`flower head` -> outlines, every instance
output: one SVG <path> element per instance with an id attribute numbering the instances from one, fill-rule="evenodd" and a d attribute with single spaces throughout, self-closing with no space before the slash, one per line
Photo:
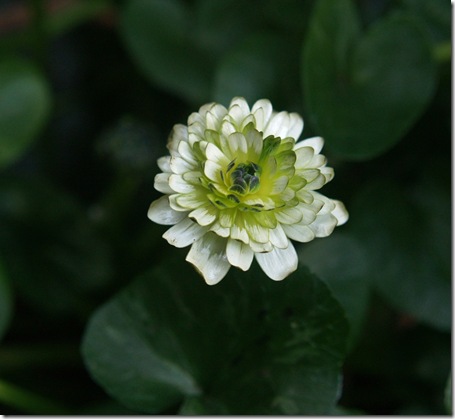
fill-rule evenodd
<path id="1" fill-rule="evenodd" d="M 147 217 L 160 224 L 174 225 L 162 235 L 169 243 L 177 247 L 192 246 L 186 259 L 194 265 L 208 284 L 216 284 L 224 277 L 232 265 L 245 271 L 249 269 L 254 257 L 267 275 L 274 280 L 281 280 L 297 269 L 298 258 L 291 240 L 306 242 L 330 235 L 335 227 L 347 222 L 348 214 L 342 202 L 327 198 L 316 191 L 333 178 L 333 169 L 326 166 L 326 158 L 320 154 L 323 144 L 322 138 L 316 137 L 297 142 L 303 128 L 303 119 L 296 113 L 274 112 L 269 100 L 259 100 L 250 108 L 244 98 L 234 98 L 227 110 L 223 105 L 213 103 L 202 106 L 197 113 L 192 113 L 188 119 L 188 126 L 175 125 L 168 141 L 169 155 L 159 159 L 158 164 L 162 172 L 155 177 L 155 188 L 166 195 L 151 203 Z"/>

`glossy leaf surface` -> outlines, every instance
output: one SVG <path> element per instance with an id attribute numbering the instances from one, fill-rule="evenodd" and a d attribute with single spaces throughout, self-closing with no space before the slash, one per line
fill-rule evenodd
<path id="1" fill-rule="evenodd" d="M 84 340 L 83 353 L 90 372 L 109 394 L 131 407 L 147 413 L 155 413 L 185 401 L 182 412 L 226 412 L 232 414 L 326 414 L 338 398 L 339 370 L 344 355 L 347 326 L 343 311 L 322 282 L 302 268 L 299 273 L 283 282 L 274 282 L 265 278 L 257 268 L 248 274 L 238 275 L 235 271 L 217 286 L 209 287 L 187 266 L 175 260 L 167 263 L 139 279 L 99 310 L 92 319 Z"/>

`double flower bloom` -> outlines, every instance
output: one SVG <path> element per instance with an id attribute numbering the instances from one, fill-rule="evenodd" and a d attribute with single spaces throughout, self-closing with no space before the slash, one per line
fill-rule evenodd
<path id="1" fill-rule="evenodd" d="M 155 177 L 155 188 L 166 195 L 151 203 L 147 216 L 156 223 L 173 226 L 162 235 L 171 244 L 177 247 L 192 246 L 186 259 L 192 263 L 210 285 L 216 284 L 225 276 L 232 265 L 247 271 L 255 258 L 265 273 L 274 280 L 281 280 L 297 269 L 298 258 L 291 240 L 306 242 L 330 235 L 335 227 L 348 221 L 348 213 L 340 201 L 330 199 L 315 191 L 334 178 L 333 168 L 326 167 L 326 158 L 320 154 L 323 144 L 322 138 L 316 137 L 297 142 L 303 128 L 303 119 L 296 113 L 274 112 L 270 101 L 262 99 L 256 102 L 251 109 L 243 98 L 234 98 L 228 109 L 219 104 L 212 103 L 203 106 L 188 118 L 188 126 L 175 125 L 168 142 L 169 155 L 159 159 L 158 164 L 162 172 Z"/>

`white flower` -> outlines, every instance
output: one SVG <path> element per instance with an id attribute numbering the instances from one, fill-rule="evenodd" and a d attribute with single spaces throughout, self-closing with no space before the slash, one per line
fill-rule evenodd
<path id="1" fill-rule="evenodd" d="M 303 119 L 296 113 L 274 112 L 271 103 L 264 99 L 257 101 L 251 109 L 243 98 L 233 98 L 228 110 L 222 105 L 213 103 L 202 106 L 197 113 L 192 113 L 188 119 L 188 126 L 175 125 L 169 138 L 168 147 L 170 155 L 159 159 L 158 164 L 162 172 L 155 177 L 155 188 L 166 195 L 151 203 L 147 217 L 160 224 L 174 225 L 162 235 L 171 244 L 179 248 L 192 245 L 186 259 L 193 264 L 210 285 L 218 283 L 233 265 L 245 271 L 249 269 L 254 257 L 267 275 L 274 280 L 282 280 L 296 269 L 299 261 L 291 239 L 302 243 L 330 235 L 336 226 L 347 222 L 348 214 L 342 202 L 327 198 L 316 191 L 333 178 L 333 169 L 326 166 L 326 158 L 320 154 L 324 139 L 316 137 L 297 142 L 303 128 Z"/>

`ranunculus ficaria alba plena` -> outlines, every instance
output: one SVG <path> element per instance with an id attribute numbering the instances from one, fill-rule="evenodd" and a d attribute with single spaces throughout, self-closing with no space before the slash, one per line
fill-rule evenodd
<path id="1" fill-rule="evenodd" d="M 326 159 L 320 152 L 323 146 L 323 138 L 316 137 L 297 142 L 303 128 L 303 120 L 297 113 L 274 112 L 270 100 L 260 99 L 250 108 L 244 98 L 237 97 L 232 100 L 228 109 L 217 103 L 206 104 L 189 116 L 187 126 L 180 124 L 174 126 L 168 141 L 169 155 L 159 159 L 158 164 L 162 172 L 155 177 L 155 188 L 165 195 L 151 203 L 147 216 L 156 223 L 173 226 L 162 235 L 170 244 L 180 248 L 192 245 L 186 259 L 194 265 L 209 285 L 216 284 L 225 276 L 232 265 L 247 271 L 255 257 L 263 271 L 274 280 L 281 280 L 297 269 L 298 259 L 292 240 L 303 242 L 330 235 L 336 226 L 347 222 L 348 214 L 343 204 L 339 201 L 328 198 L 316 191 L 333 178 L 334 170 L 326 165 Z"/>

